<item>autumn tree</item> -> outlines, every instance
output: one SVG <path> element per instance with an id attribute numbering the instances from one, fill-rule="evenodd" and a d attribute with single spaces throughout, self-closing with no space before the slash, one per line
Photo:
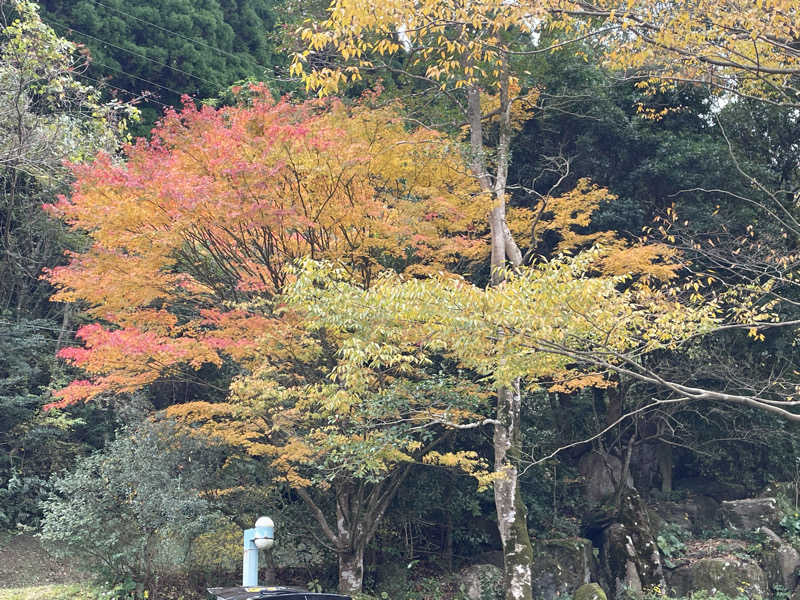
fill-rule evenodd
<path id="1" fill-rule="evenodd" d="M 149 142 L 142 139 L 125 149 L 125 163 L 102 154 L 90 165 L 75 167 L 74 193 L 48 208 L 73 228 L 86 231 L 93 244 L 84 252 L 72 254 L 70 264 L 50 270 L 48 277 L 59 289 L 55 299 L 82 303 L 98 323 L 82 327 L 77 334 L 85 346 L 61 350 L 61 356 L 90 375 L 58 392 L 56 406 L 135 390 L 167 377 L 189 377 L 202 366 L 232 364 L 238 372 L 227 403 L 188 403 L 172 408 L 170 414 L 255 456 L 266 458 L 306 502 L 340 559 L 340 585 L 345 592 L 361 590 L 364 549 L 412 462 L 421 460 L 445 431 L 443 419 L 433 419 L 431 411 L 444 410 L 445 397 L 423 391 L 421 370 L 390 374 L 365 373 L 360 385 L 335 378 L 340 337 L 321 331 L 307 332 L 307 317 L 280 304 L 280 292 L 293 280 L 292 265 L 302 257 L 338 260 L 354 280 L 368 287 L 383 270 L 396 269 L 420 275 L 459 260 L 483 246 L 476 235 L 472 179 L 445 137 L 427 129 L 407 130 L 392 107 L 369 109 L 371 96 L 352 108 L 332 99 L 294 105 L 285 100 L 275 102 L 256 88 L 244 104 L 217 110 L 188 104 L 181 112 L 169 111 Z M 314 496 L 316 489 L 326 489 L 337 501 L 337 519 L 333 527 Z M 454 424 L 474 413 L 461 393 L 464 411 L 449 418 Z"/>
<path id="2" fill-rule="evenodd" d="M 345 257 L 354 277 L 368 283 L 387 263 L 423 269 L 473 245 L 462 235 L 446 239 L 458 222 L 470 223 L 469 183 L 443 149 L 438 135 L 421 130 L 408 135 L 389 109 L 374 111 L 362 106 L 349 109 L 337 102 L 277 103 L 262 97 L 250 107 L 212 108 L 187 105 L 182 112 L 169 111 L 150 142 L 140 140 L 128 147 L 124 164 L 102 154 L 92 164 L 73 167 L 77 178 L 71 197 L 64 196 L 48 209 L 77 229 L 87 231 L 94 244 L 85 252 L 74 254 L 69 265 L 52 269 L 47 277 L 61 290 L 54 299 L 85 302 L 91 315 L 115 327 L 91 325 L 78 332 L 87 347 L 83 350 L 64 350 L 64 355 L 94 378 L 74 383 L 57 395 L 64 405 L 108 391 L 130 391 L 182 366 L 221 362 L 224 354 L 244 362 L 253 357 L 254 339 L 267 334 L 276 323 L 268 308 L 246 311 L 246 302 L 273 300 L 285 283 L 293 260 L 306 255 L 318 258 Z"/>
<path id="3" fill-rule="evenodd" d="M 707 2 L 689 8 L 671 3 L 555 2 L 393 2 L 376 6 L 333 0 L 327 20 L 309 25 L 302 34 L 309 47 L 296 56 L 293 71 L 303 76 L 309 88 L 326 94 L 358 81 L 367 70 L 398 71 L 394 57 L 406 54 L 403 68 L 414 79 L 439 94 L 446 94 L 469 128 L 469 161 L 486 199 L 491 231 L 492 285 L 499 285 L 506 266 L 520 267 L 524 257 L 507 217 L 507 183 L 514 103 L 522 104 L 534 92 L 520 75 L 519 59 L 588 38 L 599 39 L 604 64 L 621 69 L 658 91 L 660 82 L 680 80 L 712 82 L 718 88 L 749 94 L 787 96 L 797 69 L 794 25 L 797 10 L 793 3 L 779 1 L 743 6 Z M 496 467 L 509 475 L 495 485 L 498 519 L 506 555 L 506 578 L 509 597 L 528 597 L 530 547 L 523 527 L 524 509 L 516 497 L 514 455 L 519 447 L 514 432 L 519 422 L 519 398 L 516 384 L 498 389 L 498 424 L 495 428 Z M 494 151 L 486 151 L 487 130 L 491 125 L 497 128 Z M 544 31 L 553 33 L 540 48 L 539 42 Z M 661 116 L 645 108 L 650 117 Z"/>
<path id="4" fill-rule="evenodd" d="M 579 0 L 573 3 L 556 3 L 550 10 L 557 20 L 570 15 L 580 21 L 561 21 L 588 33 L 597 32 L 605 49 L 605 61 L 608 66 L 619 69 L 649 85 L 659 86 L 666 82 L 683 82 L 710 86 L 725 93 L 763 99 L 776 103 L 797 106 L 798 100 L 800 68 L 800 39 L 797 28 L 800 8 L 791 0 L 766 0 L 762 2 L 735 1 L 722 3 L 705 0 L 688 5 L 684 3 L 647 1 L 632 3 L 609 0 L 586 2 Z"/>
<path id="5" fill-rule="evenodd" d="M 310 47 L 297 56 L 293 69 L 304 76 L 309 87 L 324 93 L 335 91 L 343 84 L 358 80 L 362 69 L 372 67 L 371 58 L 399 53 L 403 50 L 414 51 L 411 61 L 422 64 L 421 77 L 427 82 L 450 93 L 469 129 L 468 159 L 472 173 L 480 185 L 490 228 L 491 282 L 494 287 L 502 283 L 507 264 L 518 267 L 523 263 L 522 253 L 514 239 L 506 219 L 506 191 L 512 130 L 511 103 L 521 90 L 511 71 L 511 52 L 530 31 L 537 16 L 515 8 L 503 9 L 500 3 L 461 4 L 448 2 L 394 3 L 364 10 L 356 5 L 332 2 L 329 19 L 318 28 L 309 28 L 303 34 Z M 520 413 L 521 399 L 518 381 L 506 381 L 498 388 L 494 431 L 495 470 L 504 474 L 494 484 L 498 523 L 504 550 L 507 598 L 530 598 L 532 549 L 526 523 L 526 511 L 518 486 L 518 461 L 520 450 Z M 484 146 L 484 120 L 490 112 L 497 115 L 498 138 L 495 151 L 489 154 Z M 319 61 L 329 52 L 339 56 L 349 65 Z"/>

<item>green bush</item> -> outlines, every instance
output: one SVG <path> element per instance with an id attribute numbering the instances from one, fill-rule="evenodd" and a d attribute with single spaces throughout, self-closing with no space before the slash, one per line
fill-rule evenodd
<path id="1" fill-rule="evenodd" d="M 58 552 L 79 560 L 85 568 L 113 583 L 136 582 L 140 589 L 150 590 L 150 598 L 156 597 L 159 577 L 184 570 L 191 542 L 218 520 L 220 515 L 198 492 L 205 477 L 198 455 L 205 450 L 196 440 L 177 436 L 169 423 L 154 424 L 146 422 L 126 429 L 102 451 L 80 460 L 74 470 L 52 481 L 54 492 L 43 504 L 44 516 L 41 537 Z"/>

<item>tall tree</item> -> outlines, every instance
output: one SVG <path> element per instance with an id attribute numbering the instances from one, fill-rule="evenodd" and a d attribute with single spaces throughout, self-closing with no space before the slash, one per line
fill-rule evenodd
<path id="1" fill-rule="evenodd" d="M 29 314 L 44 317 L 52 310 L 47 304 L 48 286 L 39 279 L 42 268 L 58 262 L 67 243 L 66 236 L 55 223 L 46 219 L 40 208 L 41 203 L 63 190 L 70 176 L 64 162 L 70 160 L 78 162 L 92 156 L 101 148 L 113 152 L 125 130 L 126 108 L 118 103 L 102 104 L 96 88 L 84 84 L 77 77 L 87 66 L 85 58 L 76 52 L 76 46 L 63 38 L 42 22 L 35 4 L 28 2 L 0 2 L 2 28 L 0 67 L 0 178 L 2 185 L 0 200 L 1 251 L 0 272 L 4 284 L 0 290 L 0 311 L 22 316 Z"/>
<path id="2" fill-rule="evenodd" d="M 348 107 L 337 101 L 275 102 L 261 89 L 253 88 L 249 103 L 220 109 L 187 105 L 182 112 L 169 112 L 149 142 L 141 140 L 126 149 L 127 162 L 120 165 L 104 154 L 90 165 L 77 167 L 73 194 L 49 208 L 76 229 L 85 230 L 93 243 L 84 252 L 74 254 L 69 265 L 49 271 L 49 279 L 61 289 L 56 298 L 87 303 L 89 314 L 102 321 L 79 329 L 83 348 L 66 348 L 59 354 L 91 376 L 56 393 L 60 407 L 103 394 L 132 391 L 167 377 L 191 377 L 193 368 L 228 363 L 238 375 L 228 403 L 189 402 L 169 411 L 259 456 L 267 456 L 307 504 L 340 558 L 340 583 L 344 591 L 360 591 L 363 575 L 363 551 L 408 469 L 404 465 L 423 456 L 436 437 L 427 436 L 430 411 L 443 404 L 412 388 L 422 374 L 402 369 L 395 375 L 365 372 L 361 381 L 336 379 L 338 334 L 307 331 L 305 316 L 280 304 L 280 293 L 294 278 L 292 267 L 303 256 L 340 260 L 353 280 L 368 286 L 384 271 L 392 268 L 418 274 L 440 269 L 483 246 L 476 238 L 472 180 L 442 135 L 423 128 L 408 132 L 392 106 L 373 110 L 365 104 Z M 334 527 L 313 497 L 314 487 L 334 488 L 338 507 Z M 405 392 L 394 379 L 399 376 L 410 378 Z"/>
<path id="3" fill-rule="evenodd" d="M 109 93 L 127 101 L 139 99 L 144 121 L 135 132 L 144 135 L 161 115 L 166 105 L 178 105 L 183 94 L 198 98 L 214 98 L 221 91 L 241 80 L 267 81 L 275 89 L 284 89 L 284 83 L 277 80 L 283 59 L 276 51 L 276 3 L 272 0 L 136 0 L 43 0 L 41 4 L 46 21 L 61 35 L 81 44 L 89 59 L 88 68 L 80 75 L 88 82 L 103 80 Z"/>
<path id="4" fill-rule="evenodd" d="M 297 54 L 292 71 L 304 77 L 308 87 L 326 94 L 359 80 L 362 72 L 374 69 L 398 70 L 388 57 L 407 52 L 404 68 L 410 76 L 429 84 L 437 93 L 444 92 L 459 110 L 469 128 L 469 155 L 472 171 L 485 195 L 491 235 L 491 283 L 500 286 L 507 267 L 519 268 L 524 258 L 508 224 L 506 207 L 513 103 L 525 97 L 515 65 L 521 56 L 547 51 L 586 37 L 603 37 L 607 64 L 632 69 L 634 76 L 646 79 L 655 74 L 662 81 L 696 76 L 702 68 L 710 67 L 716 84 L 733 74 L 739 90 L 746 94 L 754 84 L 762 95 L 778 84 L 781 95 L 792 88 L 785 83 L 797 72 L 796 51 L 791 45 L 796 34 L 792 25 L 797 9 L 790 1 L 744 6 L 744 26 L 736 7 L 709 2 L 683 9 L 670 3 L 570 2 L 512 2 L 493 0 L 481 2 L 393 2 L 376 6 L 333 0 L 328 20 L 308 27 L 303 34 L 309 48 Z M 495 483 L 495 496 L 504 554 L 508 598 L 529 598 L 531 549 L 524 523 L 524 507 L 518 493 L 515 456 L 519 454 L 519 381 L 498 388 L 495 446 L 496 469 L 508 477 Z M 494 151 L 488 154 L 485 147 L 488 117 L 496 118 L 498 131 Z M 537 48 L 542 28 L 558 31 L 559 39 Z M 656 61 L 664 49 L 673 54 L 672 61 Z M 492 103 L 481 101 L 482 92 L 495 97 Z M 718 37 L 708 37 L 709 26 L 720 33 Z"/>
<path id="5" fill-rule="evenodd" d="M 366 11 L 357 6 L 332 2 L 330 19 L 318 30 L 308 29 L 304 35 L 310 47 L 299 55 L 293 66 L 294 72 L 304 74 L 308 86 L 323 93 L 335 92 L 341 83 L 358 80 L 361 68 L 371 66 L 370 56 L 417 50 L 411 60 L 423 64 L 422 78 L 439 88 L 450 91 L 469 127 L 469 156 L 470 168 L 482 191 L 490 228 L 491 282 L 494 287 L 502 283 L 507 265 L 518 268 L 524 260 L 506 221 L 506 191 L 512 130 L 511 107 L 518 86 L 511 72 L 511 51 L 530 30 L 531 19 L 517 11 L 498 11 L 483 4 L 464 4 L 447 2 L 395 3 Z M 518 381 L 506 381 L 497 390 L 496 417 L 494 429 L 495 470 L 505 475 L 493 484 L 498 521 L 503 547 L 508 600 L 530 598 L 532 549 L 527 528 L 526 511 L 518 486 L 518 460 L 520 452 L 520 417 L 521 399 Z M 497 113 L 499 135 L 495 151 L 490 157 L 484 146 L 484 120 L 488 112 Z M 353 57 L 357 65 L 346 69 L 318 62 L 317 55 L 329 49 L 346 59 Z M 493 87 L 496 100 L 491 110 L 481 99 L 481 84 Z M 305 71 L 304 64 L 310 64 L 312 69 Z"/>

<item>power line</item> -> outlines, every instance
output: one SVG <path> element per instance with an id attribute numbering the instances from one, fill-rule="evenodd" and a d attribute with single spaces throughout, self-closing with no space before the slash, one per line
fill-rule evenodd
<path id="1" fill-rule="evenodd" d="M 223 54 L 233 58 L 240 59 L 244 58 L 248 60 L 254 65 L 268 72 L 269 68 L 257 62 L 250 56 L 246 55 L 242 57 L 217 47 L 213 46 L 202 41 L 181 34 L 140 18 L 132 14 L 99 1 L 100 0 L 88 0 L 92 3 L 106 8 L 127 16 L 137 21 L 158 29 L 164 32 Z"/>
<path id="2" fill-rule="evenodd" d="M 219 87 L 219 84 L 184 70 L 156 60 L 141 54 L 125 48 L 108 41 L 83 32 L 71 26 L 64 25 L 60 23 L 53 23 L 57 26 L 62 28 L 68 32 L 72 31 L 87 38 L 90 38 L 99 42 L 113 47 L 156 64 L 162 66 L 217 87 Z"/>
<path id="3" fill-rule="evenodd" d="M 10 321 L 0 320 L 0 325 L 3 325 L 13 327 L 18 327 L 32 329 L 46 330 L 50 331 L 59 332 L 59 333 L 63 331 L 67 333 L 77 333 L 77 330 L 71 329 L 63 329 L 59 327 L 50 327 L 42 325 L 36 325 L 28 323 L 17 323 Z"/>
<path id="4" fill-rule="evenodd" d="M 0 333 L 0 339 L 20 341 L 30 341 L 32 338 L 19 335 Z M 58 340 L 54 338 L 43 335 L 40 333 L 33 334 L 39 337 L 37 339 L 55 344 L 57 344 Z"/>
<path id="5" fill-rule="evenodd" d="M 127 72 L 121 69 L 116 68 L 99 62 L 92 63 L 102 67 L 103 67 L 133 78 L 150 84 L 168 91 L 172 93 L 177 94 L 179 97 L 184 95 L 187 92 L 182 92 L 169 87 L 138 76 Z"/>
<path id="6" fill-rule="evenodd" d="M 123 92 L 135 99 L 140 99 L 145 102 L 158 104 L 165 108 L 173 108 L 172 106 L 151 98 L 144 97 L 141 93 L 137 93 L 121 87 L 112 85 L 103 80 L 94 78 L 82 73 L 75 73 L 75 75 L 85 78 L 98 84 L 103 87 L 109 88 Z"/>

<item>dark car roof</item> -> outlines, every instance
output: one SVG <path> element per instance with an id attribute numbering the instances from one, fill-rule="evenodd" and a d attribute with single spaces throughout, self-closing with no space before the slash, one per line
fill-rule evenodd
<path id="1" fill-rule="evenodd" d="M 352 600 L 349 596 L 334 594 L 319 593 L 306 591 L 301 589 L 277 586 L 254 586 L 248 587 L 210 588 L 208 590 L 211 594 L 215 595 L 218 600 L 259 600 L 263 599 L 286 600 Z"/>

